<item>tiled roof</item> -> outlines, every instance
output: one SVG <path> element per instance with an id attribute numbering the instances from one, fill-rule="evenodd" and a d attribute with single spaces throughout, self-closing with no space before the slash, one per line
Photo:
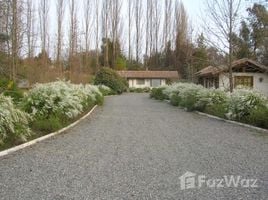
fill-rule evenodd
<path id="1" fill-rule="evenodd" d="M 117 71 L 119 75 L 125 78 L 163 78 L 178 79 L 179 77 L 179 75 L 177 71 Z"/>
<path id="2" fill-rule="evenodd" d="M 196 73 L 198 76 L 207 75 L 215 75 L 221 72 L 222 71 L 224 70 L 220 67 L 209 66 L 205 68 Z"/>
<path id="3" fill-rule="evenodd" d="M 268 72 L 268 67 L 261 64 L 257 62 L 247 58 L 245 58 L 237 60 L 232 63 L 232 68 L 234 69 L 240 67 L 242 65 L 246 65 L 250 64 L 254 66 L 264 72 Z M 215 75 L 222 72 L 228 71 L 228 67 L 226 66 L 221 66 L 217 67 L 211 66 L 209 66 L 205 68 L 196 73 L 197 76 L 204 76 L 211 75 Z"/>

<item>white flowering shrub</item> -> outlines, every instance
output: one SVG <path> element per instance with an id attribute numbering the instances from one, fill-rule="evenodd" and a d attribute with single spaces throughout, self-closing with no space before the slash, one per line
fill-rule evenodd
<path id="1" fill-rule="evenodd" d="M 102 94 L 103 96 L 112 95 L 113 93 L 113 91 L 107 86 L 103 85 L 99 85 L 97 86 L 99 90 Z"/>
<path id="2" fill-rule="evenodd" d="M 189 83 L 176 83 L 169 86 L 154 88 L 151 92 L 150 97 L 161 100 L 169 99 L 171 104 L 175 106 L 179 106 L 191 111 L 192 110 L 196 110 L 204 112 L 221 117 L 248 123 L 264 128 L 268 128 L 268 99 L 263 95 L 253 90 L 247 89 L 236 89 L 233 93 L 229 93 L 219 89 L 208 89 L 201 86 Z"/>
<path id="3" fill-rule="evenodd" d="M 197 110 L 202 111 L 206 111 L 204 110 L 208 107 L 213 107 L 219 105 L 226 106 L 227 101 L 228 103 L 229 95 L 225 91 L 218 89 L 211 89 L 201 88 L 197 94 L 197 99 L 198 99 L 195 106 Z"/>
<path id="4" fill-rule="evenodd" d="M 11 98 L 12 97 L 7 97 L 1 94 L 0 95 L 0 144 L 4 143 L 5 140 L 9 139 L 22 141 L 26 141 L 27 137 L 31 135 L 31 132 L 28 125 L 31 119 L 30 115 L 16 108 L 15 107 Z"/>
<path id="5" fill-rule="evenodd" d="M 97 86 L 89 85 L 76 85 L 69 82 L 61 81 L 49 83 L 43 84 L 38 84 L 31 90 L 29 92 L 22 102 L 23 108 L 34 117 L 48 118 L 52 115 L 57 115 L 66 117 L 70 119 L 74 118 L 84 111 L 86 108 L 98 103 L 102 103 L 103 97 Z"/>
<path id="6" fill-rule="evenodd" d="M 267 98 L 263 95 L 253 90 L 245 89 L 237 89 L 239 90 L 234 90 L 234 92 L 230 95 L 230 99 L 228 105 L 228 113 L 226 114 L 227 118 L 237 120 L 241 120 L 245 117 L 249 115 L 253 110 L 258 108 L 259 107 L 267 107 Z"/>

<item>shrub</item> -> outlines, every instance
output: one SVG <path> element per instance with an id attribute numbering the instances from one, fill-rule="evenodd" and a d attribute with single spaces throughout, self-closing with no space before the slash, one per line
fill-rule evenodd
<path id="1" fill-rule="evenodd" d="M 168 99 L 168 96 L 162 92 L 165 90 L 165 87 L 157 87 L 159 88 L 154 88 L 151 90 L 150 97 L 158 100 L 163 100 Z"/>
<path id="2" fill-rule="evenodd" d="M 227 111 L 227 107 L 226 104 L 210 104 L 206 106 L 204 110 L 204 112 L 210 114 L 221 118 L 225 118 L 226 117 L 225 115 Z"/>
<path id="3" fill-rule="evenodd" d="M 260 106 L 250 112 L 250 114 L 246 117 L 244 121 L 247 123 L 252 124 L 252 125 L 268 129 L 268 110 L 267 106 Z"/>
<path id="4" fill-rule="evenodd" d="M 16 83 L 15 83 L 12 81 L 5 78 L 1 78 L 0 81 L 0 92 L 4 92 L 2 93 L 6 96 L 8 96 L 12 97 L 12 98 L 15 103 L 20 101 L 23 97 L 23 92 L 19 89 L 17 87 Z"/>
<path id="5" fill-rule="evenodd" d="M 94 82 L 95 85 L 104 85 L 112 89 L 115 93 L 120 94 L 126 91 L 128 86 L 128 84 L 126 80 L 118 75 L 115 71 L 109 68 L 103 67 L 105 68 L 100 69 L 100 71 L 96 74 Z"/>
<path id="6" fill-rule="evenodd" d="M 29 113 L 36 118 L 48 118 L 52 116 L 59 115 L 66 117 L 70 119 L 74 118 L 84 111 L 86 109 L 92 107 L 95 103 L 102 104 L 103 100 L 103 97 L 97 86 L 87 85 L 75 85 L 68 82 L 60 81 L 44 84 L 37 84 L 27 95 L 22 101 L 22 106 L 25 111 Z"/>
<path id="7" fill-rule="evenodd" d="M 179 106 L 185 108 L 189 111 L 197 110 L 220 117 L 247 123 L 264 128 L 268 128 L 268 102 L 267 97 L 255 91 L 246 89 L 242 89 L 236 90 L 231 94 L 221 90 L 217 89 L 207 89 L 201 86 L 193 84 L 187 83 L 176 83 L 169 86 L 161 87 L 152 89 L 149 97 L 162 100 L 165 99 L 169 99 L 171 104 L 175 106 Z"/>
<path id="8" fill-rule="evenodd" d="M 64 120 L 58 116 L 50 116 L 47 118 L 42 118 L 40 117 L 34 120 L 31 124 L 31 128 L 35 131 L 39 132 L 39 131 L 47 133 L 53 132 L 58 130 L 64 127 Z"/>
<path id="9" fill-rule="evenodd" d="M 208 89 L 204 88 L 200 90 L 197 95 L 198 100 L 196 104 L 196 109 L 199 111 L 205 111 L 207 107 L 210 107 L 209 110 L 214 107 L 216 108 L 217 107 L 222 108 L 220 107 L 225 106 L 225 110 L 227 109 L 226 104 L 228 100 L 229 96 L 223 90 L 215 89 Z"/>
<path id="10" fill-rule="evenodd" d="M 170 97 L 170 101 L 171 105 L 175 106 L 179 106 L 181 101 L 181 97 L 178 95 L 174 94 Z"/>
<path id="11" fill-rule="evenodd" d="M 266 106 L 267 100 L 264 96 L 257 92 L 252 90 L 240 89 L 242 90 L 235 90 L 230 96 L 230 98 L 228 104 L 228 112 L 226 116 L 230 119 L 241 121 L 244 118 L 248 116 L 251 112 L 252 111 L 258 107 L 261 107 Z"/>
<path id="12" fill-rule="evenodd" d="M 7 97 L 1 94 L 0 95 L 0 111 L 1 109 L 0 116 L 0 144 L 2 144 L 7 140 L 11 140 L 11 139 L 19 142 L 24 141 L 31 135 L 31 132 L 28 126 L 29 122 L 31 119 L 30 115 L 16 108 L 15 107 L 11 98 L 12 97 Z"/>
<path id="13" fill-rule="evenodd" d="M 129 88 L 129 92 L 136 93 L 148 93 L 152 90 L 151 89 L 150 87 L 137 88 L 131 87 L 133 88 Z"/>
<path id="14" fill-rule="evenodd" d="M 100 92 L 101 92 L 103 96 L 111 95 L 115 94 L 110 88 L 104 85 L 98 85 L 98 88 Z"/>

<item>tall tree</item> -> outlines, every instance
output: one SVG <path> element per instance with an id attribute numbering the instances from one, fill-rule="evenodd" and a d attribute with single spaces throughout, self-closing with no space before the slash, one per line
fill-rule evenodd
<path id="1" fill-rule="evenodd" d="M 98 69 L 99 65 L 99 0 L 95 0 L 95 27 L 96 25 L 95 32 L 96 30 L 95 34 L 96 46 L 95 44 L 96 54 L 96 66 Z"/>
<path id="2" fill-rule="evenodd" d="M 210 20 L 209 23 L 205 22 L 210 26 L 206 26 L 206 27 L 214 41 L 209 41 L 216 47 L 221 47 L 221 50 L 225 52 L 228 56 L 229 81 L 229 89 L 231 93 L 233 90 L 233 84 L 232 65 L 234 54 L 234 50 L 233 52 L 234 47 L 233 34 L 235 32 L 238 19 L 241 0 L 207 0 L 206 5 L 207 8 L 206 13 L 207 18 Z M 227 53 L 225 49 L 228 49 Z"/>
<path id="3" fill-rule="evenodd" d="M 268 42 L 268 12 L 264 6 L 259 4 L 254 4 L 252 8 L 248 8 L 247 10 L 249 15 L 249 25 L 252 31 L 251 30 L 250 36 L 252 44 L 253 50 L 253 54 L 255 58 L 268 65 L 268 60 L 266 56 L 264 56 L 268 54 L 268 48 L 267 50 Z"/>
<path id="4" fill-rule="evenodd" d="M 42 52 L 46 52 L 47 51 L 48 43 L 48 28 L 49 6 L 48 0 L 40 0 L 39 9 L 40 26 L 41 40 L 41 46 Z"/>
<path id="5" fill-rule="evenodd" d="M 34 49 L 36 37 L 35 31 L 35 9 L 34 4 L 32 0 L 27 0 L 26 4 L 27 8 L 26 17 L 26 27 L 27 51 L 27 57 L 29 58 L 33 58 L 34 54 Z"/>
<path id="6" fill-rule="evenodd" d="M 141 49 L 141 43 L 142 37 L 141 33 L 142 25 L 142 6 L 143 8 L 142 0 L 136 0 L 135 3 L 134 7 L 135 11 L 135 30 L 136 34 L 135 36 L 136 42 L 135 46 L 136 50 L 136 62 L 139 62 L 140 53 Z"/>
<path id="7" fill-rule="evenodd" d="M 113 48 L 113 53 L 112 58 L 113 56 L 112 64 L 113 68 L 115 64 L 117 59 L 117 54 L 116 54 L 118 46 L 117 45 L 119 41 L 119 31 L 120 19 L 122 3 L 121 0 L 112 0 L 111 9 L 111 33 Z"/>
<path id="8" fill-rule="evenodd" d="M 110 4 L 111 4 L 110 1 L 112 0 L 105 0 L 104 2 L 103 0 L 102 11 L 102 38 L 103 44 L 105 48 L 104 59 L 104 66 L 109 67 L 110 67 L 109 62 L 109 37 L 108 39 L 109 31 L 109 20 Z"/>
<path id="9" fill-rule="evenodd" d="M 178 1 L 176 2 L 175 15 L 175 26 L 176 30 L 175 49 L 175 66 L 176 68 L 179 72 L 182 77 L 186 79 L 187 77 L 187 66 L 188 46 L 189 41 L 188 40 L 188 18 L 187 13 L 182 2 Z"/>
<path id="10" fill-rule="evenodd" d="M 64 0 L 57 0 L 56 4 L 57 22 L 57 39 L 56 56 L 56 63 L 60 65 L 61 67 L 62 73 L 63 71 L 63 66 L 61 65 L 62 47 L 62 41 L 63 33 L 62 35 L 63 29 L 63 21 L 65 9 L 65 5 L 66 1 Z"/>

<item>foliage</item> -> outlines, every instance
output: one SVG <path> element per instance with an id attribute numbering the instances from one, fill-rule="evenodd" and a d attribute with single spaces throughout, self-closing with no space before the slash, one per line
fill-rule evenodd
<path id="1" fill-rule="evenodd" d="M 228 104 L 228 112 L 226 116 L 230 119 L 237 120 L 242 120 L 250 114 L 252 110 L 256 109 L 256 108 L 261 106 L 265 106 L 267 102 L 267 99 L 262 95 L 252 90 L 242 89 L 238 90 L 235 90 L 230 96 L 230 98 Z"/>
<path id="2" fill-rule="evenodd" d="M 119 40 L 114 41 L 114 42 L 109 38 L 103 38 L 102 41 L 101 49 L 101 53 L 99 58 L 101 66 L 110 67 L 117 70 L 122 70 L 126 68 L 126 60 L 123 54 L 122 53 L 121 46 Z M 107 59 L 108 57 L 108 61 Z"/>
<path id="3" fill-rule="evenodd" d="M 129 88 L 129 92 L 134 93 L 148 93 L 152 90 L 151 89 L 150 87 L 137 88 L 131 87 L 133 88 Z"/>
<path id="4" fill-rule="evenodd" d="M 58 116 L 49 116 L 49 118 L 43 118 L 41 117 L 37 118 L 31 123 L 31 127 L 34 131 L 39 132 L 46 133 L 50 133 L 58 130 L 64 127 L 63 119 Z"/>
<path id="5" fill-rule="evenodd" d="M 31 136 L 31 132 L 28 126 L 29 123 L 31 119 L 30 115 L 16 108 L 12 101 L 11 97 L 7 97 L 1 94 L 0 95 L 0 111 L 1 109 L 0 116 L 0 144 L 4 143 L 7 140 L 14 140 L 17 142 L 26 141 L 27 137 Z"/>
<path id="6" fill-rule="evenodd" d="M 98 88 L 100 92 L 101 92 L 103 96 L 112 95 L 114 95 L 114 92 L 108 87 L 104 85 L 98 85 Z"/>
<path id="7" fill-rule="evenodd" d="M 14 102 L 18 102 L 23 96 L 23 92 L 17 88 L 17 84 L 12 81 L 8 79 L 4 78 L 0 78 L 0 92 L 2 92 L 5 96 L 9 96 L 13 98 Z"/>
<path id="8" fill-rule="evenodd" d="M 31 90 L 29 92 L 22 102 L 23 109 L 30 114 L 36 118 L 49 118 L 50 116 L 57 115 L 63 116 L 70 119 L 74 118 L 80 114 L 86 109 L 93 106 L 96 103 L 102 104 L 103 97 L 98 88 L 98 87 L 90 85 L 75 85 L 68 82 L 60 81 L 44 84 L 38 84 Z"/>
<path id="9" fill-rule="evenodd" d="M 268 13 L 267 9 L 263 5 L 255 3 L 252 7 L 247 9 L 248 15 L 247 20 L 242 20 L 240 30 L 239 37 L 235 35 L 233 39 L 236 45 L 235 52 L 237 59 L 244 58 L 249 58 L 260 61 L 263 65 L 268 65 L 268 57 L 267 59 L 268 51 L 267 29 L 268 23 Z"/>
<path id="10" fill-rule="evenodd" d="M 127 65 L 126 59 L 122 56 L 120 56 L 116 58 L 115 64 L 114 68 L 117 70 L 125 70 Z"/>
<path id="11" fill-rule="evenodd" d="M 150 93 L 150 97 L 158 100 L 163 100 L 168 99 L 168 96 L 162 92 L 164 91 L 166 87 L 159 87 L 157 88 L 152 88 L 151 92 Z"/>
<path id="12" fill-rule="evenodd" d="M 257 108 L 253 109 L 250 113 L 244 120 L 247 123 L 260 127 L 268 129 L 268 107 L 266 106 L 258 106 Z"/>
<path id="13" fill-rule="evenodd" d="M 127 90 L 128 84 L 126 80 L 121 77 L 113 70 L 105 67 L 101 69 L 97 73 L 95 77 L 94 84 L 97 85 L 104 85 L 112 89 L 116 94 L 120 94 L 126 91 Z"/>
<path id="14" fill-rule="evenodd" d="M 237 89 L 231 94 L 221 90 L 217 89 L 207 89 L 199 85 L 192 84 L 188 83 L 176 83 L 169 86 L 161 87 L 152 89 L 150 94 L 151 98 L 162 100 L 166 99 L 170 101 L 171 105 L 178 106 L 185 108 L 189 111 L 195 110 L 204 112 L 220 117 L 247 123 L 257 126 L 267 128 L 268 120 L 268 98 L 253 90 L 245 89 Z"/>

